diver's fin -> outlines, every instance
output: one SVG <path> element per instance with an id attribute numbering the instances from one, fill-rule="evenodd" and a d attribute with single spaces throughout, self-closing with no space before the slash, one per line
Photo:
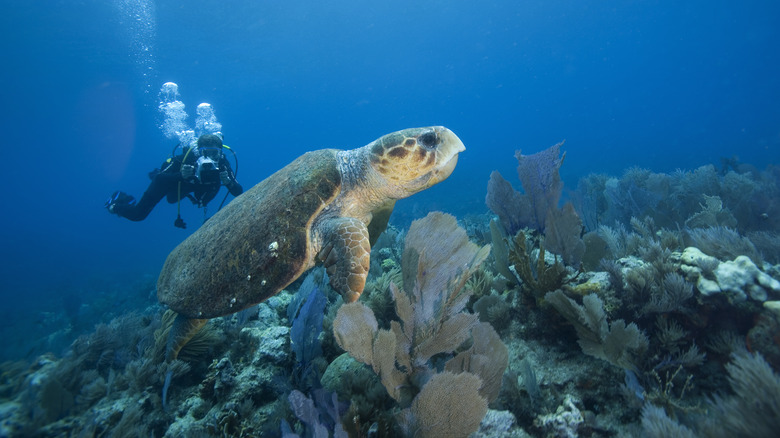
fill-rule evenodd
<path id="1" fill-rule="evenodd" d="M 187 318 L 178 313 L 175 319 L 171 326 L 168 336 L 166 348 L 166 363 L 176 359 L 182 347 L 190 341 L 194 335 L 198 333 L 208 320 L 206 319 L 193 319 Z"/>

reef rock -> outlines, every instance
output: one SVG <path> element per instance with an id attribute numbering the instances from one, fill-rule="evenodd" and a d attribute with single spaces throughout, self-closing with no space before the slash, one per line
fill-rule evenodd
<path id="1" fill-rule="evenodd" d="M 756 301 L 763 302 L 768 299 L 770 293 L 780 294 L 780 282 L 759 269 L 747 256 L 738 256 L 732 261 L 721 262 L 717 259 L 703 253 L 695 247 L 687 247 L 678 257 L 680 264 L 680 269 L 687 279 L 696 283 L 697 288 L 702 295 L 708 296 L 719 293 L 727 293 L 731 299 L 737 302 L 745 301 L 748 297 Z"/>
<path id="2" fill-rule="evenodd" d="M 531 437 L 524 431 L 516 426 L 516 417 L 509 411 L 488 410 L 480 425 L 479 430 L 470 435 L 470 438 L 522 438 Z"/>
<path id="3" fill-rule="evenodd" d="M 277 364 L 286 362 L 289 358 L 290 352 L 289 328 L 284 326 L 274 326 L 267 328 L 261 328 L 250 326 L 242 329 L 240 333 L 240 339 L 248 345 L 253 345 L 257 348 L 255 355 L 254 361 L 258 363 L 267 362 Z"/>
<path id="4" fill-rule="evenodd" d="M 735 260 L 721 263 L 715 271 L 715 275 L 719 285 L 724 292 L 731 292 L 738 295 L 741 294 L 744 300 L 744 292 L 747 291 L 750 297 L 755 300 L 763 302 L 767 300 L 769 290 L 780 294 L 780 282 L 761 271 L 758 268 L 747 256 L 738 256 Z"/>

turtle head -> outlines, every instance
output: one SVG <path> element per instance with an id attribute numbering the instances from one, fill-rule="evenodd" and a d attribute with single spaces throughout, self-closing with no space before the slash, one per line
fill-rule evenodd
<path id="1" fill-rule="evenodd" d="M 430 187 L 446 179 L 452 172 L 457 164 L 458 154 L 466 149 L 463 143 L 453 132 L 443 126 L 412 128 L 399 131 L 386 135 L 374 141 L 369 147 L 371 166 L 392 185 L 406 192 L 407 196 Z"/>

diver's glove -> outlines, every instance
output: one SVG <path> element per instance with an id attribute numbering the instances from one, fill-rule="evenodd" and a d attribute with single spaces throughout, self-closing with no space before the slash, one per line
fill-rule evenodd
<path id="1" fill-rule="evenodd" d="M 185 164 L 181 166 L 181 176 L 183 180 L 187 180 L 191 179 L 194 175 L 195 174 L 195 170 L 194 166 Z"/>
<path id="2" fill-rule="evenodd" d="M 233 183 L 233 179 L 232 179 L 227 171 L 221 171 L 219 174 L 221 182 L 224 186 L 228 187 L 232 185 Z"/>

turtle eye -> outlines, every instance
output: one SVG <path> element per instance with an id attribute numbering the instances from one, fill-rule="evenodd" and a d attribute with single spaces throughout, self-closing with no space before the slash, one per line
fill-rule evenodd
<path id="1" fill-rule="evenodd" d="M 436 133 L 434 131 L 430 131 L 422 135 L 417 139 L 422 145 L 428 148 L 435 148 L 438 144 Z"/>

